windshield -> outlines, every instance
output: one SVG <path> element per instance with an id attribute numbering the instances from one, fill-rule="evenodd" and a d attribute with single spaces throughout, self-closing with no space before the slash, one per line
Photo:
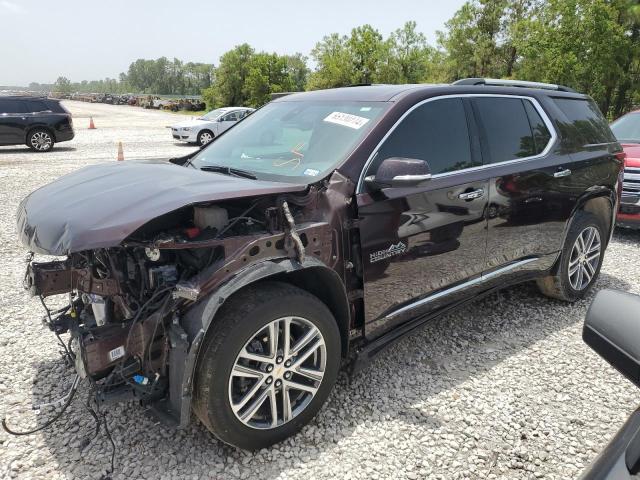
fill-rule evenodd
<path id="1" fill-rule="evenodd" d="M 201 117 L 200 118 L 208 120 L 214 120 L 227 111 L 226 109 L 220 108 L 207 113 Z"/>
<path id="2" fill-rule="evenodd" d="M 311 177 L 322 177 L 344 160 L 364 137 L 388 104 L 383 102 L 319 102 L 292 101 L 270 103 L 237 124 L 192 158 L 192 165 L 199 168 L 215 165 L 245 170 L 254 173 L 258 178 L 279 181 L 309 181 Z"/>
<path id="3" fill-rule="evenodd" d="M 640 143 L 640 113 L 631 113 L 633 114 L 628 114 L 618 119 L 610 125 L 612 131 L 619 142 Z"/>

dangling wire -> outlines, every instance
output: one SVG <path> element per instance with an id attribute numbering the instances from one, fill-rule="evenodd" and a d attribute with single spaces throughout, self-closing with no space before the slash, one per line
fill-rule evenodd
<path id="1" fill-rule="evenodd" d="M 66 397 L 61 409 L 54 417 L 41 426 L 28 431 L 16 431 L 9 428 L 6 421 L 6 417 L 3 418 L 1 422 L 3 429 L 8 433 L 15 436 L 23 436 L 32 434 L 45 429 L 57 421 L 61 417 L 71 404 L 73 400 L 79 384 L 80 382 L 80 378 L 78 374 L 76 376 L 70 390 L 64 398 Z M 38 410 L 43 407 L 56 406 L 61 400 L 59 401 L 34 407 L 34 409 Z"/>

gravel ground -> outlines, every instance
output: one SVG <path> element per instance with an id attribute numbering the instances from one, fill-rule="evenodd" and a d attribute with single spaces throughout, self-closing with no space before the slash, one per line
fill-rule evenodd
<path id="1" fill-rule="evenodd" d="M 117 446 L 115 479 L 198 478 L 320 479 L 329 478 L 425 478 L 444 479 L 471 478 L 566 479 L 578 476 L 621 425 L 639 401 L 639 392 L 581 342 L 581 325 L 591 297 L 572 306 L 541 297 L 532 285 L 522 285 L 502 292 L 427 325 L 424 329 L 390 349 L 350 382 L 343 373 L 324 410 L 300 434 L 270 449 L 250 454 L 220 444 L 197 422 L 185 431 L 175 431 L 148 420 L 140 407 L 130 404 L 110 408 L 107 421 Z M 77 138 L 44 155 L 30 153 L 26 148 L 0 148 L 0 366 L 0 414 L 9 416 L 10 425 L 24 429 L 44 422 L 23 407 L 59 397 L 73 378 L 60 359 L 54 337 L 40 326 L 41 307 L 20 288 L 24 265 L 24 253 L 16 238 L 14 215 L 19 200 L 35 188 L 86 164 L 116 159 L 116 141 L 124 142 L 125 159 L 177 155 L 191 151 L 191 147 L 174 144 L 165 126 L 180 118 L 174 115 L 128 107 L 67 102 L 75 118 Z M 83 449 L 84 439 L 93 437 L 93 422 L 79 398 L 55 426 L 29 437 L 12 437 L 0 432 L 0 478 L 72 479 L 100 478 L 109 465 L 110 447 L 103 434 Z M 640 293 L 636 280 L 640 274 L 640 233 L 618 231 L 608 251 L 596 289 L 611 287 Z M 99 129 L 87 130 L 89 114 Z"/>

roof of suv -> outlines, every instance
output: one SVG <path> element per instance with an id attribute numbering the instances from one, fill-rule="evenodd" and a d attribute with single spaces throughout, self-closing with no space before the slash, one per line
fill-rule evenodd
<path id="1" fill-rule="evenodd" d="M 571 97 L 585 97 L 581 94 L 560 90 L 555 90 L 539 88 L 524 87 L 512 85 L 506 86 L 458 84 L 411 84 L 391 85 L 385 84 L 383 85 L 371 85 L 346 87 L 295 93 L 273 100 L 274 102 L 303 100 L 310 101 L 361 101 L 378 102 L 397 101 L 413 93 L 422 94 L 429 92 L 440 95 L 453 94 L 477 93 L 522 95 L 523 94 L 531 95 L 548 94 Z"/>
<path id="2" fill-rule="evenodd" d="M 59 99 L 49 98 L 47 96 L 21 95 L 0 95 L 0 99 L 4 99 L 23 100 L 21 101 L 28 100 L 40 100 L 38 101 L 44 100 L 55 101 L 59 102 Z"/>

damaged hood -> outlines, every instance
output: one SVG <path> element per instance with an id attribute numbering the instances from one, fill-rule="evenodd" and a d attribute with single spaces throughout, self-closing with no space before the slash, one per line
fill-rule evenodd
<path id="1" fill-rule="evenodd" d="M 117 246 L 137 229 L 154 218 L 191 204 L 278 193 L 305 191 L 306 186 L 240 178 L 165 163 L 119 163 L 89 166 L 61 178 L 33 192 L 20 203 L 17 214 L 17 228 L 22 243 L 33 252 L 55 255 L 63 255 L 78 251 Z"/>

